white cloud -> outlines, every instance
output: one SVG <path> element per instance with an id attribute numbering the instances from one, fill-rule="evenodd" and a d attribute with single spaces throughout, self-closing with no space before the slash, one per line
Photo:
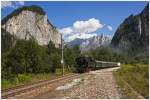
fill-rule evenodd
<path id="1" fill-rule="evenodd" d="M 77 21 L 73 24 L 73 28 L 75 32 L 82 33 L 89 33 L 94 32 L 99 29 L 103 27 L 104 25 L 100 23 L 100 21 L 98 19 L 92 18 L 86 21 Z"/>
<path id="2" fill-rule="evenodd" d="M 11 7 L 12 3 L 9 1 L 1 1 L 1 8 L 10 7 Z"/>
<path id="3" fill-rule="evenodd" d="M 10 8 L 15 8 L 19 6 L 20 5 L 24 5 L 24 1 L 1 1 L 1 8 L 12 7 Z"/>
<path id="4" fill-rule="evenodd" d="M 113 26 L 107 25 L 108 30 L 111 31 L 113 30 L 112 27 Z"/>
<path id="5" fill-rule="evenodd" d="M 70 27 L 66 27 L 68 28 L 63 28 L 59 30 L 60 33 L 64 35 L 67 35 L 73 32 L 72 28 Z"/>
<path id="6" fill-rule="evenodd" d="M 65 40 L 68 41 L 68 42 L 73 40 L 77 38 L 84 39 L 86 39 L 97 35 L 98 34 L 93 34 L 93 32 L 97 31 L 99 29 L 103 28 L 104 24 L 101 24 L 99 20 L 94 18 L 92 18 L 86 21 L 78 21 L 74 22 L 72 27 L 68 27 L 60 29 L 59 32 L 64 35 L 62 36 L 65 37 Z"/>

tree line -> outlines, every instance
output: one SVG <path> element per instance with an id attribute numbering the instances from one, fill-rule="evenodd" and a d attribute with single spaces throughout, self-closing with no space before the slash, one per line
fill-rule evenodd
<path id="1" fill-rule="evenodd" d="M 56 69 L 61 67 L 61 49 L 59 48 L 55 48 L 55 46 L 50 40 L 49 44 L 44 46 L 38 45 L 37 41 L 35 39 L 25 40 L 19 40 L 21 39 L 17 40 L 16 39 L 16 43 L 14 47 L 10 47 L 9 50 L 2 52 L 2 79 L 9 79 L 18 75 L 18 74 L 33 73 L 55 73 Z M 71 49 L 66 47 L 64 49 L 64 61 L 66 66 L 70 66 L 70 68 L 74 66 L 75 62 L 75 58 L 80 54 L 79 46 L 75 46 L 75 47 Z M 8 49 L 8 45 L 7 47 L 5 42 L 5 45 Z M 3 46 L 3 43 L 2 44 Z"/>
<path id="2" fill-rule="evenodd" d="M 100 47 L 93 50 L 87 51 L 89 52 L 84 52 L 83 55 L 91 56 L 92 57 L 97 60 L 103 61 L 114 62 L 120 62 L 126 64 L 133 64 L 137 63 L 148 64 L 149 61 L 148 60 L 149 58 L 148 51 L 144 50 L 146 51 L 142 51 L 142 53 L 135 53 L 134 51 L 128 52 L 121 52 L 116 50 L 118 49 L 115 49 L 109 46 L 104 46 L 106 47 Z"/>

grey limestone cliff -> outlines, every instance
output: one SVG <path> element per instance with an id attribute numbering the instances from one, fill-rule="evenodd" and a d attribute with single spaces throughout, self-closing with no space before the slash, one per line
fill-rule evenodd
<path id="1" fill-rule="evenodd" d="M 34 7 L 34 9 L 39 7 L 29 6 L 31 10 L 25 9 L 23 9 L 28 7 L 25 7 L 19 8 L 19 11 L 15 10 L 15 11 L 11 13 L 15 15 L 13 16 L 12 14 L 10 18 L 10 15 L 2 20 L 2 28 L 6 31 L 20 39 L 27 39 L 27 40 L 32 37 L 33 37 L 37 40 L 38 44 L 43 45 L 47 45 L 51 40 L 55 45 L 56 47 L 60 47 L 59 46 L 61 42 L 61 37 L 56 28 L 49 22 L 46 14 L 44 13 L 39 13 L 39 11 L 32 10 L 33 8 Z"/>

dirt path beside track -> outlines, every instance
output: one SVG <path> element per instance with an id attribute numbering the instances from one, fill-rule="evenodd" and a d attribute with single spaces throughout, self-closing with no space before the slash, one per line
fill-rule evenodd
<path id="1" fill-rule="evenodd" d="M 118 67 L 114 68 L 102 69 L 100 70 L 88 72 L 90 73 L 83 77 L 80 77 L 71 81 L 70 81 L 67 83 L 58 87 L 53 91 L 49 91 L 49 92 L 43 94 L 36 97 L 34 97 L 39 99 L 42 98 L 46 99 L 55 98 L 60 98 L 77 99 L 97 99 L 95 98 L 104 99 L 109 99 L 109 98 L 113 99 L 117 99 L 121 98 L 121 95 L 119 91 L 119 88 L 116 83 L 115 79 L 113 75 L 113 71 L 119 68 Z"/>

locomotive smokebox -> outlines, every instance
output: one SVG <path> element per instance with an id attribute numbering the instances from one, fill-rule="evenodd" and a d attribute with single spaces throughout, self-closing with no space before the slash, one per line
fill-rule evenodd
<path id="1" fill-rule="evenodd" d="M 81 73 L 91 71 L 89 70 L 94 70 L 95 68 L 95 62 L 94 58 L 90 57 L 81 56 L 81 57 L 76 58 L 76 63 L 77 67 L 76 65 L 77 72 Z"/>

